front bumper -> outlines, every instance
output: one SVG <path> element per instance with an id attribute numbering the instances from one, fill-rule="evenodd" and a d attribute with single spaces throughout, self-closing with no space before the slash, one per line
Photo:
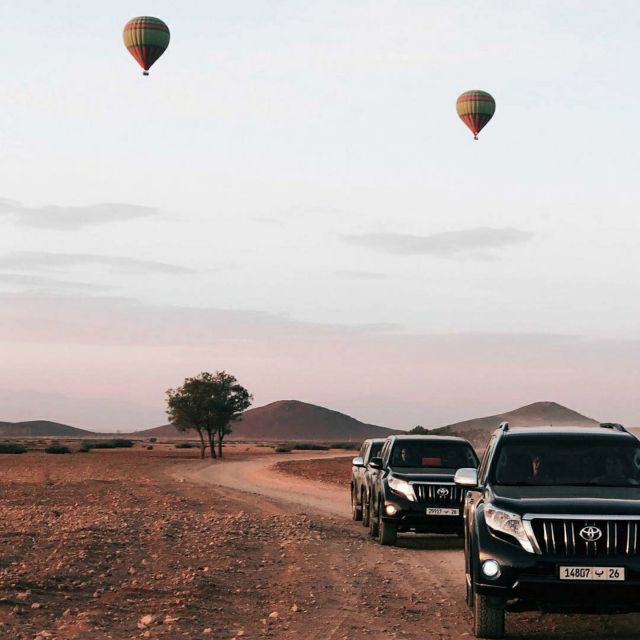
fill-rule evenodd
<path id="1" fill-rule="evenodd" d="M 640 611 L 640 556 L 601 555 L 596 557 L 547 555 L 540 555 L 526 552 L 517 541 L 511 542 L 495 536 L 483 522 L 475 529 L 473 574 L 474 585 L 477 592 L 503 603 L 512 600 L 519 600 L 520 608 L 553 611 L 590 611 L 623 612 Z M 580 581 L 560 580 L 559 566 L 586 566 L 624 567 L 626 576 L 624 582 Z M 500 576 L 490 579 L 482 574 L 480 567 L 487 560 L 495 560 L 500 566 Z"/>
<path id="2" fill-rule="evenodd" d="M 394 494 L 387 497 L 383 503 L 382 519 L 387 522 L 392 522 L 396 524 L 398 532 L 432 533 L 455 534 L 461 534 L 464 528 L 463 517 L 463 505 L 459 504 L 444 505 L 412 502 Z M 430 507 L 458 509 L 459 515 L 455 516 L 445 516 L 427 515 L 425 510 Z M 398 510 L 395 515 L 389 516 L 386 511 L 387 505 L 392 505 Z"/>

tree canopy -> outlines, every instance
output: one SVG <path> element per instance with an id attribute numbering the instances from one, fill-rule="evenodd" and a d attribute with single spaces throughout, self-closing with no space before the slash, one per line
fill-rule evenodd
<path id="1" fill-rule="evenodd" d="M 203 372 L 197 376 L 185 379 L 183 386 L 167 390 L 167 411 L 171 423 L 180 431 L 195 430 L 199 435 L 201 446 L 201 457 L 204 458 L 207 442 L 210 449 L 210 456 L 215 459 L 215 439 L 217 435 L 218 456 L 222 458 L 222 447 L 224 436 L 232 432 L 232 424 L 241 418 L 242 413 L 251 405 L 252 395 L 240 384 L 234 376 L 224 371 L 216 371 L 216 373 Z"/>

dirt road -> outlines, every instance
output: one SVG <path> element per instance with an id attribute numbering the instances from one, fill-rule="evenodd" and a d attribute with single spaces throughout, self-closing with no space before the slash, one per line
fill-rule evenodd
<path id="1" fill-rule="evenodd" d="M 243 500 L 247 510 L 324 517 L 324 524 L 319 524 L 322 540 L 310 554 L 307 548 L 304 556 L 290 557 L 283 569 L 283 576 L 295 577 L 295 588 L 300 591 L 308 587 L 311 598 L 303 616 L 296 616 L 285 628 L 268 630 L 273 637 L 297 637 L 311 640 L 404 638 L 419 640 L 471 638 L 471 613 L 464 603 L 464 587 L 462 542 L 457 538 L 442 536 L 401 536 L 396 547 L 382 547 L 368 539 L 362 524 L 351 522 L 348 491 L 331 485 L 297 478 L 277 472 L 271 467 L 278 462 L 323 457 L 316 453 L 272 456 L 222 463 L 200 463 L 182 467 L 176 472 L 184 480 L 223 487 L 229 495 Z M 608 616 L 569 616 L 532 613 L 508 613 L 507 632 L 510 637 L 538 639 L 565 638 L 597 639 L 612 638 L 640 638 L 640 615 Z"/>

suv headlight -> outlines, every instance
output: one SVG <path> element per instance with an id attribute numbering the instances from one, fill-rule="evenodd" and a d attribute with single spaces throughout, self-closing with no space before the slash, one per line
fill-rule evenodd
<path id="1" fill-rule="evenodd" d="M 392 477 L 388 477 L 388 484 L 390 488 L 393 492 L 402 496 L 406 498 L 410 501 L 416 501 L 415 494 L 412 485 L 408 482 L 404 480 L 398 478 Z"/>
<path id="2" fill-rule="evenodd" d="M 506 534 L 516 539 L 527 552 L 534 553 L 534 550 L 525 529 L 520 515 L 503 510 L 497 508 L 490 504 L 486 504 L 484 510 L 485 519 L 490 529 Z"/>

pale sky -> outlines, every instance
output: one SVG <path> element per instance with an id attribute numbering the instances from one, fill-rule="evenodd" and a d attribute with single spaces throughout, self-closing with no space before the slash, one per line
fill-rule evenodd
<path id="1" fill-rule="evenodd" d="M 640 54 L 640 3 L 627 1 L 368 0 L 308 2 L 277 0 L 107 2 L 1 2 L 0 53 L 4 61 L 0 102 L 0 420 L 49 419 L 100 430 L 151 427 L 165 422 L 165 390 L 204 370 L 229 370 L 255 395 L 255 407 L 278 399 L 297 399 L 323 405 L 387 427 L 431 426 L 510 409 L 539 400 L 555 400 L 596 418 L 640 425 L 640 254 L 638 242 L 640 135 L 635 126 L 640 87 L 636 79 Z M 171 28 L 170 47 L 145 78 L 122 44 L 122 25 L 137 14 L 161 17 Z M 456 96 L 468 89 L 486 89 L 496 98 L 497 112 L 476 143 L 455 112 Z"/>

